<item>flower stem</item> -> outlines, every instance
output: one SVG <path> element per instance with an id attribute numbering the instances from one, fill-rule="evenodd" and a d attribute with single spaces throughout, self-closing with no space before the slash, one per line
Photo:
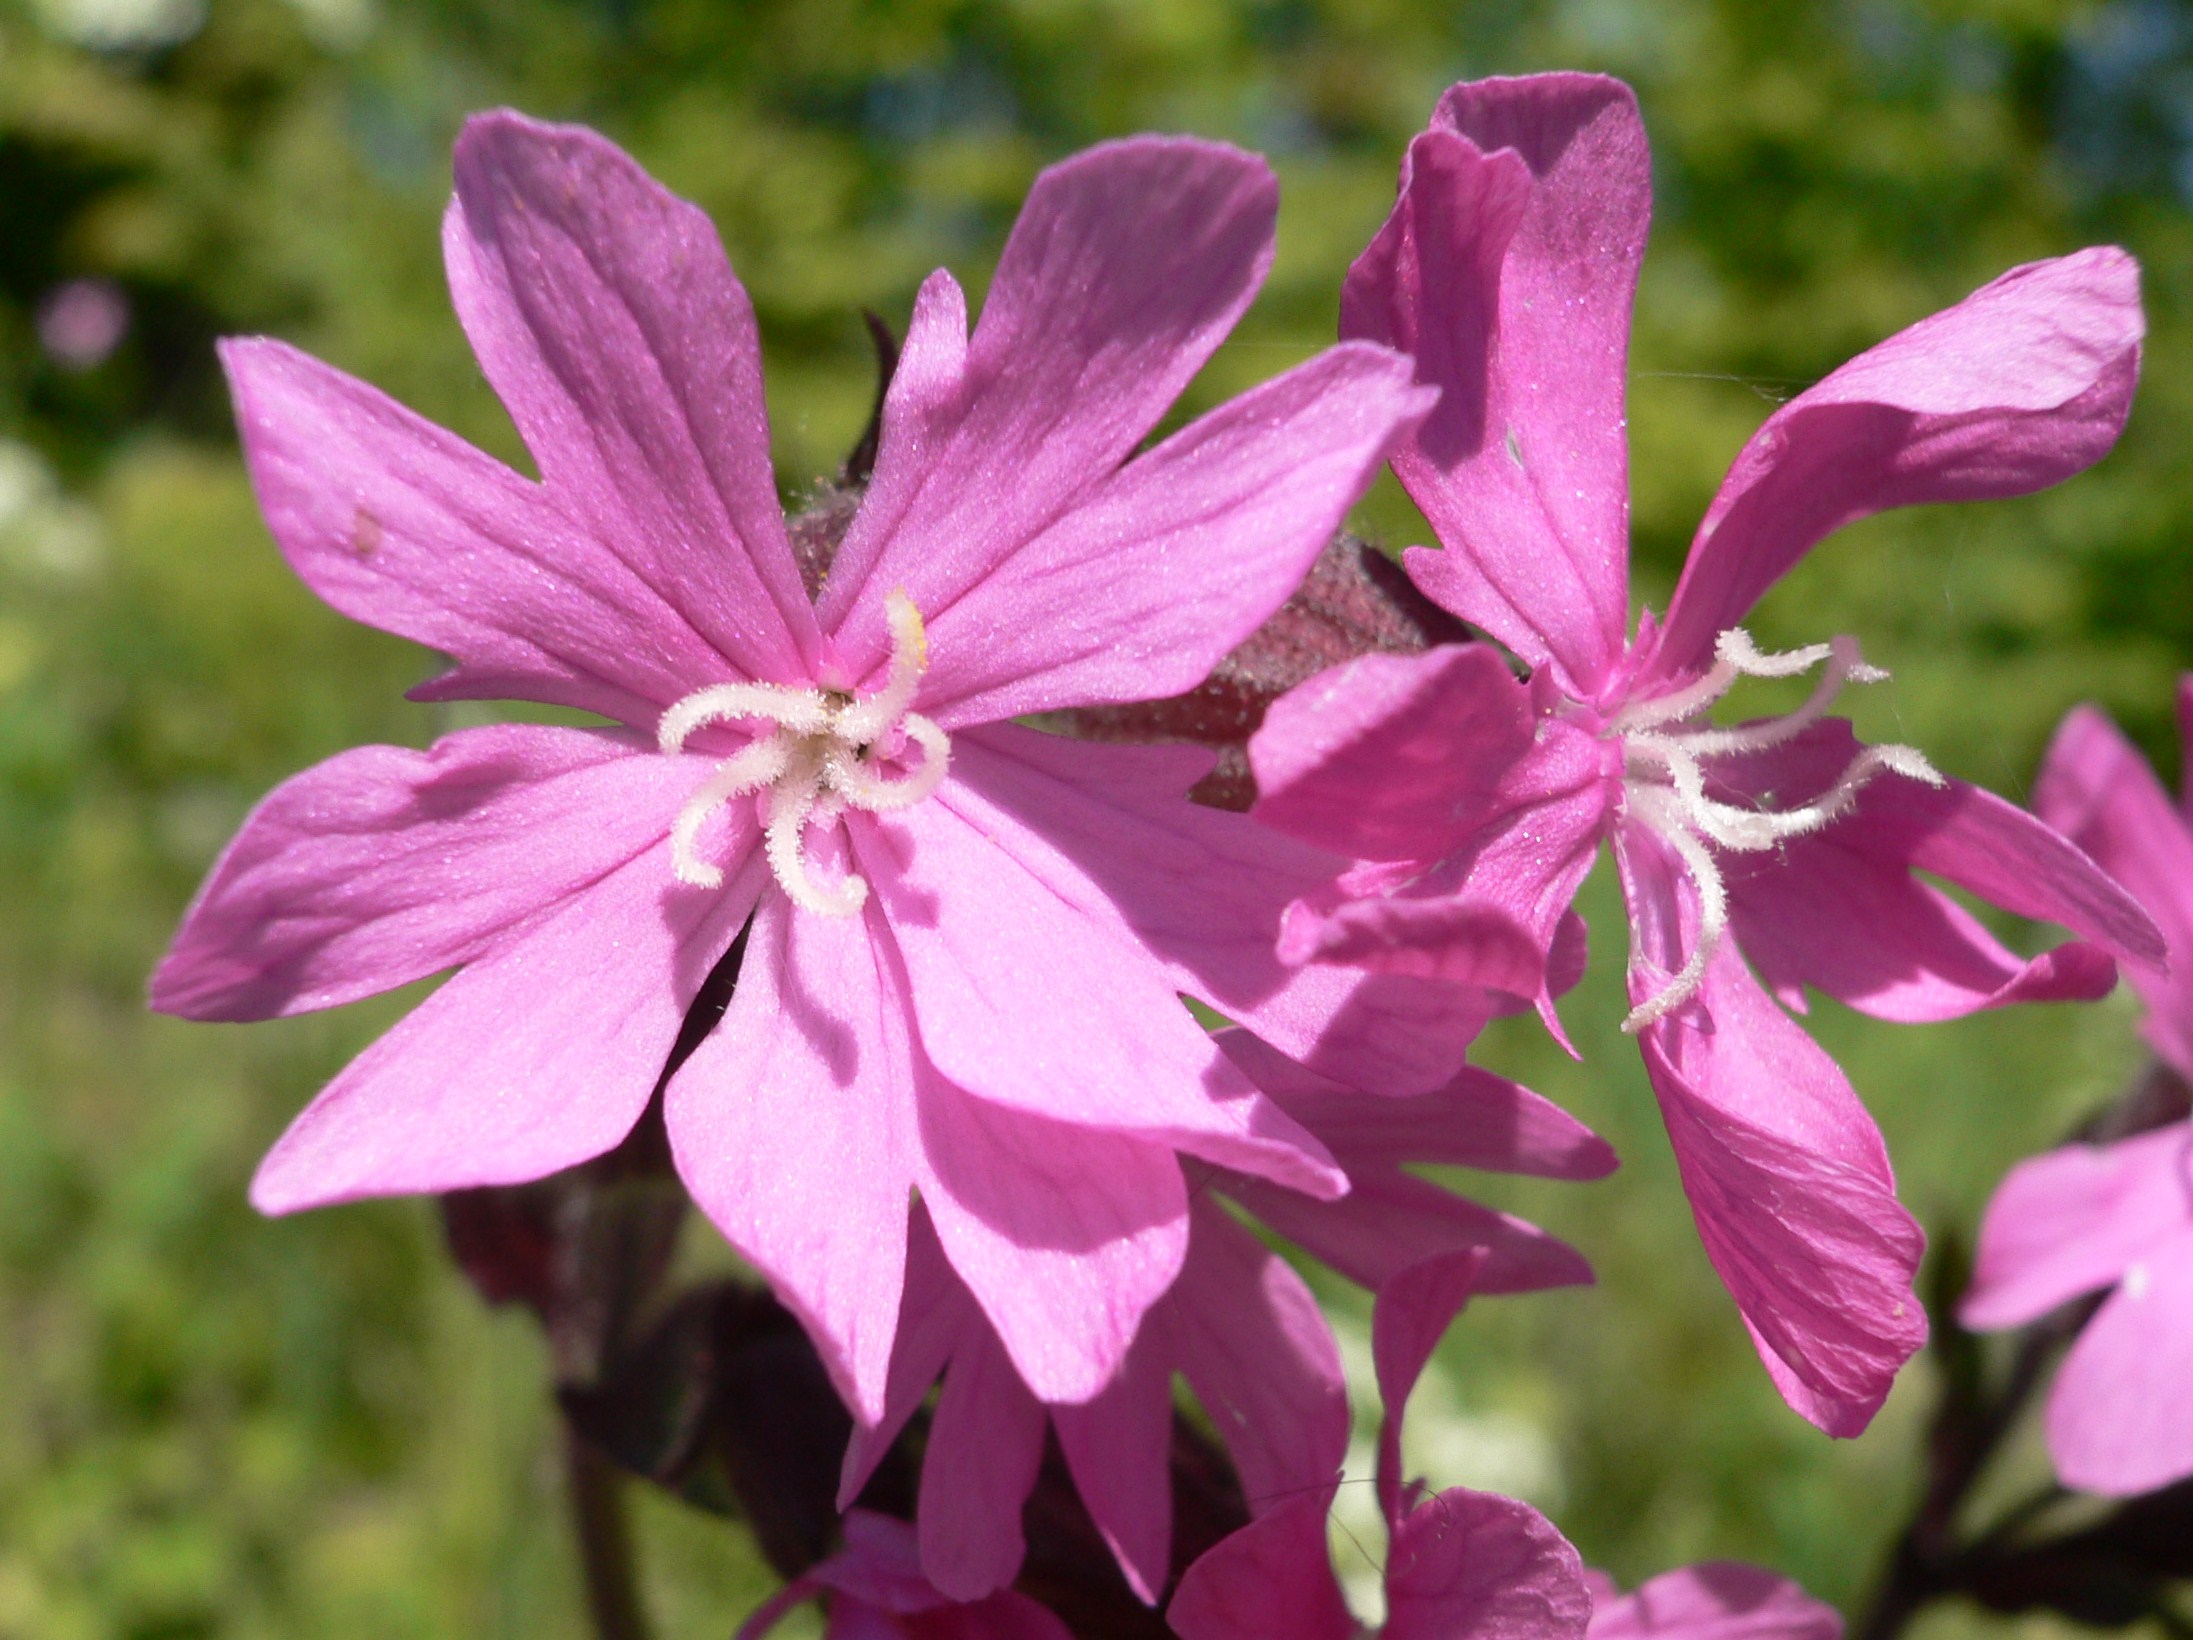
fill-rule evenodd
<path id="1" fill-rule="evenodd" d="M 620 1474 L 600 1451 L 567 1423 L 564 1432 L 570 1498 L 589 1610 L 597 1640 L 647 1640 L 650 1631 L 641 1605 Z"/>

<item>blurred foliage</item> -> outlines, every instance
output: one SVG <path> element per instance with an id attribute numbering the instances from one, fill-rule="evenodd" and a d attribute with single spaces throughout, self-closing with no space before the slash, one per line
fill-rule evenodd
<path id="1" fill-rule="evenodd" d="M 0 6 L 0 1289 L 0 1638 L 577 1634 L 539 1347 L 520 1317 L 484 1313 L 445 1264 L 426 1208 L 395 1202 L 263 1224 L 242 1201 L 257 1153 L 397 1003 L 244 1030 L 183 1026 L 141 1013 L 142 979 L 210 856 L 259 793 L 308 762 L 365 739 L 420 743 L 453 719 L 399 700 L 430 658 L 332 616 L 292 582 L 263 535 L 237 460 L 210 342 L 224 332 L 280 333 L 514 460 L 520 452 L 449 316 L 436 251 L 451 140 L 465 112 L 499 102 L 600 126 L 714 214 L 760 312 L 786 497 L 837 465 L 873 388 L 860 306 L 902 319 L 921 275 L 947 262 L 978 287 L 1033 172 L 1077 145 L 1142 128 L 1189 129 L 1269 153 L 1284 183 L 1280 257 L 1262 302 L 1191 393 L 1192 409 L 1273 373 L 1331 336 L 1340 273 L 1385 211 L 1401 145 L 1453 79 L 1555 67 L 1603 68 L 1637 85 L 1655 143 L 1659 223 L 1640 296 L 1632 404 L 1640 594 L 1662 598 L 1725 463 L 1771 405 L 1857 350 L 2020 261 L 2113 237 L 2144 260 L 2153 340 L 2133 429 L 2099 472 L 2043 499 L 1894 517 L 1847 532 L 1794 575 L 1757 618 L 1768 643 L 1853 630 L 1896 674 L 1863 715 L 2014 796 L 2066 706 L 2099 697 L 2173 770 L 2167 714 L 2174 671 L 2193 660 L 2193 452 L 2193 6 L 2145 0 L 765 0 L 8 0 Z M 1483 1306 L 1459 1328 L 1410 1434 L 1436 1479 L 1524 1490 L 1626 1582 L 1687 1557 L 1750 1555 L 1854 1601 L 1909 1495 L 1929 1384 L 1915 1370 L 1867 1438 L 1833 1446 L 1780 1407 L 1697 1247 L 1631 1046 L 1616 1033 L 1620 921 L 1603 913 L 1595 972 L 1567 1010 L 1586 1060 L 1574 1066 L 1518 1025 L 1496 1032 L 1487 1056 L 1571 1103 L 1623 1151 L 1625 1174 L 1591 1189 L 1487 1186 L 1577 1240 L 1602 1266 L 1597 1292 Z M 2054 1137 L 2133 1066 L 2127 1007 L 2118 1002 L 1899 1032 L 1822 1008 L 1815 1022 L 1880 1115 L 1922 1218 L 1967 1223 L 2008 1162 Z M 641 1516 L 645 1572 L 668 1635 L 722 1633 L 762 1587 L 750 1554 L 716 1523 L 652 1501 Z M 1389 482 L 1364 519 L 1393 542 L 1422 531 Z"/>

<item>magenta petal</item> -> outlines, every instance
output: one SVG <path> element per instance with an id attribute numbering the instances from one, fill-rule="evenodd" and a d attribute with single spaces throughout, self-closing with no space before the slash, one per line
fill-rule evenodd
<path id="1" fill-rule="evenodd" d="M 2158 1051 L 2184 1074 L 2193 1075 L 2193 833 L 2142 757 L 2100 710 L 2083 706 L 2068 714 L 2052 741 L 2035 785 L 2034 810 L 2122 884 L 2159 925 L 2171 951 L 2170 973 L 2143 962 L 2130 965 L 2128 977 L 2148 1008 L 2141 1029 Z"/>
<path id="2" fill-rule="evenodd" d="M 481 956 L 647 849 L 659 849 L 662 879 L 670 877 L 666 836 L 678 808 L 708 772 L 702 761 L 643 755 L 625 737 L 549 727 L 497 726 L 450 734 L 426 752 L 372 745 L 341 754 L 284 783 L 255 809 L 209 874 L 151 985 L 154 1008 L 199 1019 L 257 1019 L 328 1007 L 387 990 Z"/>
<path id="3" fill-rule="evenodd" d="M 1035 182 L 1000 259 L 979 323 L 962 357 L 952 348 L 950 294 L 926 285 L 913 337 L 918 377 L 890 408 L 879 466 L 818 607 L 856 676 L 883 657 L 882 596 L 900 587 L 934 620 L 1124 463 L 1238 319 L 1270 265 L 1277 186 L 1263 161 L 1230 147 L 1189 138 L 1140 137 L 1100 145 L 1046 170 Z"/>
<path id="4" fill-rule="evenodd" d="M 921 1077 L 919 1186 L 943 1247 L 1034 1395 L 1048 1403 L 1082 1403 L 1098 1393 L 1117 1370 L 1144 1315 L 1179 1274 L 1188 1238 L 1187 1197 L 1178 1162 L 1167 1147 L 1113 1133 L 1077 1127 L 989 1103 L 928 1072 Z"/>
<path id="5" fill-rule="evenodd" d="M 2144 331 L 2135 261 L 2119 249 L 2102 247 L 2013 269 L 1957 304 L 1906 329 L 1846 364 L 1773 414 L 1740 453 L 1699 528 L 1648 672 L 1669 679 L 1704 668 L 1720 631 L 1739 624 L 1759 597 L 1825 535 L 1862 517 L 1897 506 L 2021 495 L 2066 479 L 2100 459 L 2113 445 L 2129 412 Z"/>
<path id="6" fill-rule="evenodd" d="M 907 967 L 923 1045 L 945 1078 L 995 1106 L 1173 1148 L 1322 1195 L 1338 1194 L 1346 1185 L 1319 1143 L 1265 1099 L 1221 1054 L 1182 1004 L 1167 976 L 1115 922 L 1082 912 L 1002 846 L 992 817 L 962 818 L 960 783 L 954 780 L 927 802 L 861 831 L 861 848 L 876 857 L 864 874 L 877 885 Z"/>
<path id="7" fill-rule="evenodd" d="M 1388 342 L 1416 355 L 1420 378 L 1445 390 L 1438 410 L 1394 466 L 1448 551 L 1412 555 L 1410 569 L 1434 598 L 1494 635 L 1534 666 L 1555 661 L 1576 693 L 1589 695 L 1618 657 L 1627 620 L 1627 503 L 1624 398 L 1630 308 L 1650 214 L 1650 174 L 1645 139 L 1632 96 L 1619 82 L 1574 74 L 1456 86 L 1443 102 L 1430 131 L 1413 143 L 1396 212 L 1351 271 L 1343 295 L 1343 333 Z"/>
<path id="8" fill-rule="evenodd" d="M 1911 1289 L 1925 1238 L 1899 1202 L 1880 1133 L 1835 1063 L 1763 993 L 1732 943 L 1724 941 L 1694 1002 L 1643 1028 L 1640 1043 L 1705 1249 L 1767 1356 L 1808 1392 L 1791 1403 L 1833 1435 L 1854 1435 L 1871 1420 L 1901 1365 L 1925 1340 L 1925 1312 Z M 1695 903 L 1664 845 L 1648 834 L 1625 828 L 1616 849 L 1635 931 L 1630 985 L 1634 1003 L 1660 992 L 1695 936 Z"/>
<path id="9" fill-rule="evenodd" d="M 700 1207 L 805 1325 L 842 1396 L 864 1424 L 881 1420 L 906 1264 L 913 1139 L 906 1105 L 912 1076 L 904 997 L 876 949 L 884 935 L 876 912 L 843 920 L 807 914 L 771 891 L 756 910 L 740 977 L 725 1017 L 671 1081 L 664 1111 L 678 1172 Z"/>
<path id="10" fill-rule="evenodd" d="M 1612 1147 L 1559 1107 L 1516 1083 L 1470 1066 L 1442 1089 L 1406 1098 L 1371 1098 L 1309 1070 L 1243 1030 L 1229 1029 L 1217 1034 L 1221 1048 L 1281 1107 L 1324 1141 L 1345 1168 L 1435 1163 L 1566 1179 L 1598 1179 L 1614 1171 L 1617 1163 Z"/>
<path id="11" fill-rule="evenodd" d="M 1592 1609 L 1578 1554 L 1543 1515 L 1523 1504 L 1503 1497 L 1454 1488 L 1425 1499 L 1398 1525 L 1389 1547 L 1386 1580 L 1388 1615 L 1381 1640 L 1581 1640 Z"/>
<path id="12" fill-rule="evenodd" d="M 1396 435 L 1427 408 L 1432 395 L 1410 386 L 1408 361 L 1366 344 L 1344 344 L 1224 404 L 1117 471 L 929 620 L 931 664 L 923 685 L 922 708 L 949 730 L 1067 706 L 1143 700 L 1189 691 L 1286 599 L 1379 469 Z M 847 616 L 856 631 L 880 618 L 862 607 Z M 876 603 L 887 589 L 880 578 L 869 589 Z"/>
<path id="13" fill-rule="evenodd" d="M 1154 1310 L 1116 1375 L 1098 1396 L 1083 1404 L 1052 1407 L 1051 1418 L 1075 1488 L 1135 1595 L 1154 1606 L 1169 1577 L 1173 1518 L 1170 1462 L 1174 1419 L 1172 1350 L 1154 1341 L 1158 1314 Z M 1195 1237 L 1202 1235 L 1200 1225 L 1191 1232 L 1191 1261 Z"/>
<path id="14" fill-rule="evenodd" d="M 2193 1378 L 2193 1228 L 2188 1228 L 2126 1271 L 2124 1282 L 2087 1325 L 2062 1364 L 2047 1410 L 2047 1443 L 2061 1480 L 2074 1489 L 2118 1497 L 2151 1491 L 2193 1475 L 2193 1399 L 2185 1393 Z"/>
<path id="15" fill-rule="evenodd" d="M 1589 1640 L 1841 1640 L 1843 1621 L 1834 1609 L 1806 1594 L 1798 1584 L 1757 1567 L 1733 1562 L 1709 1562 L 1668 1572 L 1648 1581 L 1627 1597 L 1613 1597 L 1595 1605 L 1588 1632 Z"/>
<path id="16" fill-rule="evenodd" d="M 1322 913 L 1303 901 L 1291 906 L 1283 921 L 1278 950 L 1283 960 L 1293 963 L 1322 962 L 1353 966 L 1507 993 L 1529 1003 L 1546 988 L 1547 954 L 1532 932 L 1499 907 L 1461 896 L 1423 900 L 1397 897 L 1350 900 Z"/>
<path id="17" fill-rule="evenodd" d="M 1167 1610 L 1167 1621 L 1181 1640 L 1350 1640 L 1357 1632 L 1333 1572 L 1325 1529 L 1333 1489 L 1327 1487 L 1289 1500 L 1221 1541 L 1187 1569 Z"/>
<path id="18" fill-rule="evenodd" d="M 1046 1413 L 1022 1383 L 993 1333 L 979 1328 L 971 1331 L 945 1377 L 924 1456 L 917 1510 L 922 1571 L 939 1592 L 957 1601 L 975 1601 L 1013 1582 L 1026 1550 L 1020 1517 L 1042 1459 Z"/>
<path id="19" fill-rule="evenodd" d="M 612 143 L 580 127 L 546 125 L 501 111 L 468 120 L 455 148 L 456 195 L 444 223 L 444 248 L 454 301 L 481 364 L 538 462 L 549 490 L 581 517 L 748 677 L 804 683 L 821 640 L 789 543 L 775 490 L 754 313 L 705 214 L 661 188 Z"/>
<path id="20" fill-rule="evenodd" d="M 842 1467 L 837 1503 L 841 1512 L 849 1509 L 913 1414 L 920 1409 L 952 1358 L 974 1334 L 987 1332 L 987 1324 L 943 1253 L 925 1205 L 917 1200 L 910 1215 L 904 1285 L 900 1303 L 898 1332 L 892 1348 L 883 1405 L 877 1419 L 855 1423 Z"/>
<path id="21" fill-rule="evenodd" d="M 608 874 L 457 975 L 356 1058 L 297 1119 L 260 1165 L 250 1191 L 259 1210 L 276 1214 L 358 1198 L 530 1181 L 598 1155 L 622 1141 L 646 1105 L 692 997 L 753 903 L 753 870 L 719 894 L 697 895 L 672 883 L 663 861 L 648 853 Z"/>
<path id="22" fill-rule="evenodd" d="M 431 698 L 520 698 L 571 706 L 644 726 L 665 705 L 700 685 L 733 676 L 729 666 L 667 598 L 536 486 L 370 387 L 275 340 L 232 338 L 220 344 L 252 482 L 270 531 L 293 569 L 329 605 L 355 619 L 451 655 L 457 668 L 414 693 Z"/>
<path id="23" fill-rule="evenodd" d="M 2105 1146 L 2071 1145 L 2025 1160 L 2010 1172 L 1990 1202 L 1979 1233 L 1973 1279 L 1959 1310 L 1964 1325 L 1980 1331 L 2030 1323 L 2070 1300 L 2118 1283 L 2130 1266 L 2148 1259 L 2193 1224 L 2193 1124 L 2180 1123 Z"/>
<path id="24" fill-rule="evenodd" d="M 1281 839 L 1245 818 L 1185 801 L 1185 792 L 1209 767 L 1209 754 L 1188 747 L 1103 745 L 998 726 L 956 736 L 952 803 L 1061 900 L 1126 936 L 1161 964 L 1164 982 L 1256 1030 L 1286 1052 L 1380 1092 L 1409 1093 L 1451 1079 L 1490 1011 L 1439 982 L 1326 968 L 1289 968 L 1274 954 L 1282 908 L 1297 897 L 1323 891 L 1344 863 L 1334 856 Z"/>
<path id="25" fill-rule="evenodd" d="M 1379 1289 L 1374 1309 L 1372 1342 L 1375 1374 L 1385 1412 L 1378 1452 L 1376 1483 L 1380 1502 L 1396 1540 L 1389 1552 L 1389 1587 L 1404 1513 L 1401 1441 L 1407 1402 L 1442 1337 L 1478 1289 L 1485 1260 L 1483 1252 L 1462 1252 L 1429 1256 L 1401 1270 Z"/>
<path id="26" fill-rule="evenodd" d="M 1289 1264 L 1214 1203 L 1197 1199 L 1189 1257 L 1179 1280 L 1148 1321 L 1153 1341 L 1187 1378 L 1233 1460 L 1251 1513 L 1261 1514 L 1310 1491 L 1321 1490 L 1337 1476 L 1346 1452 L 1350 1423 L 1342 1364 L 1334 1337 L 1313 1294 Z"/>

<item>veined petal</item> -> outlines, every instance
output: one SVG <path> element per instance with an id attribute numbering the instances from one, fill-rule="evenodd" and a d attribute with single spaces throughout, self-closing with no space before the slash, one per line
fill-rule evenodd
<path id="1" fill-rule="evenodd" d="M 496 726 L 450 734 L 426 752 L 374 745 L 344 753 L 284 783 L 255 809 L 213 868 L 152 982 L 153 1007 L 202 1019 L 258 1019 L 328 1007 L 387 990 L 478 957 L 666 837 L 678 807 L 707 772 L 701 760 L 653 756 L 622 736 L 535 726 Z"/>
<path id="2" fill-rule="evenodd" d="M 1288 597 L 1383 462 L 1397 435 L 1427 409 L 1433 395 L 1411 386 L 1408 361 L 1367 344 L 1343 344 L 1216 409 L 1102 480 L 1057 520 L 1000 561 L 929 621 L 932 661 L 923 685 L 922 708 L 950 730 L 1055 708 L 1162 698 L 1191 689 Z M 880 577 L 868 594 L 880 603 Z"/>
<path id="3" fill-rule="evenodd" d="M 969 1332 L 945 1376 L 924 1454 L 917 1509 L 922 1571 L 937 1590 L 957 1601 L 976 1601 L 1013 1582 L 1026 1551 L 1020 1517 L 1042 1459 L 1046 1413 L 1022 1382 L 993 1331 L 979 1327 Z"/>
<path id="4" fill-rule="evenodd" d="M 2193 1124 L 2179 1123 L 2106 1146 L 2070 1145 L 2023 1161 L 2008 1175 L 1990 1202 L 1978 1236 L 1974 1276 L 1960 1307 L 1960 1320 L 1973 1329 L 1990 1330 L 2033 1322 L 2060 1305 L 2117 1283 L 2134 1263 L 2157 1263 L 2164 1248 L 2193 1228 Z"/>
<path id="5" fill-rule="evenodd" d="M 613 143 L 582 127 L 546 125 L 503 110 L 468 120 L 455 149 L 456 196 L 444 221 L 444 251 L 456 310 L 483 368 L 539 464 L 547 486 L 748 678 L 804 683 L 820 653 L 820 635 L 793 556 L 776 495 L 753 309 L 704 213 L 662 189 Z"/>
<path id="6" fill-rule="evenodd" d="M 961 817 L 956 779 L 928 802 L 861 829 L 862 847 L 907 966 L 923 1045 L 943 1077 L 989 1103 L 1076 1127 L 1159 1144 L 1321 1195 L 1338 1194 L 1345 1182 L 1319 1143 L 1262 1096 L 1215 1048 L 1155 964 L 1114 925 L 1084 913 L 1023 867 L 986 826 Z"/>
<path id="7" fill-rule="evenodd" d="M 1389 1548 L 1386 1581 L 1388 1613 L 1381 1640 L 1582 1640 L 1592 1608 L 1578 1553 L 1539 1512 L 1516 1500 L 1454 1487 L 1420 1502 L 1396 1528 Z"/>
<path id="8" fill-rule="evenodd" d="M 1706 1251 L 1771 1363 L 1778 1360 L 1806 1394 L 1784 1396 L 1832 1435 L 1855 1435 L 1872 1419 L 1900 1367 L 1925 1339 L 1925 1313 L 1912 1288 L 1925 1238 L 1899 1202 L 1879 1131 L 1834 1062 L 1778 1009 L 1752 977 L 1733 941 L 1723 941 L 1693 1002 L 1644 1027 L 1640 1044 Z M 1694 899 L 1663 843 L 1627 826 L 1617 833 L 1617 853 L 1634 931 L 1629 989 L 1638 1004 L 1657 994 L 1681 967 L 1697 928 Z"/>
<path id="9" fill-rule="evenodd" d="M 1617 81 L 1587 75 L 1549 75 L 1455 86 L 1411 149 L 1395 213 L 1351 271 L 1343 295 L 1342 333 L 1389 342 L 1416 356 L 1420 379 L 1443 388 L 1441 405 L 1394 465 L 1447 551 L 1411 553 L 1408 567 L 1427 593 L 1537 666 L 1554 663 L 1573 693 L 1589 698 L 1619 656 L 1627 623 L 1627 502 L 1624 395 L 1630 310 L 1650 216 L 1649 156 L 1632 94 Z"/>
<path id="10" fill-rule="evenodd" d="M 2184 1389 L 2193 1379 L 2193 1229 L 2158 1247 L 2153 1257 L 2137 1266 L 2082 1331 L 2060 1368 L 2047 1410 L 2047 1442 L 2060 1478 L 2070 1488 L 2112 1496 L 2128 1496 L 2153 1490 L 2193 1475 L 2193 1406 Z"/>
<path id="11" fill-rule="evenodd" d="M 1759 1567 L 1718 1560 L 1671 1571 L 1647 1581 L 1630 1594 L 1596 1604 L 1588 1631 L 1589 1640 L 1842 1640 L 1841 1615 L 1791 1581 Z"/>
<path id="12" fill-rule="evenodd" d="M 1823 537 L 1849 523 L 1891 507 L 2022 495 L 2071 477 L 2108 453 L 2129 414 L 2144 330 L 2136 263 L 2120 249 L 2099 247 L 2013 269 L 1957 304 L 1902 331 L 1849 362 L 1775 412 L 1740 452 L 1698 531 L 1645 675 L 1670 680 L 1706 667 L 1720 631 L 1740 624 L 1758 598 Z"/>
<path id="13" fill-rule="evenodd" d="M 855 679 L 879 664 L 889 648 L 881 614 L 885 594 L 900 588 L 934 621 L 1124 463 L 1244 311 L 1270 264 L 1277 186 L 1263 161 L 1230 147 L 1190 138 L 1139 137 L 1100 145 L 1045 171 L 1035 182 L 1000 259 L 975 334 L 960 353 L 949 331 L 965 307 L 932 281 L 910 340 L 917 372 L 889 396 L 878 467 L 819 604 L 819 616 Z"/>
<path id="14" fill-rule="evenodd" d="M 624 1138 L 647 1104 L 689 1004 L 754 902 L 758 866 L 715 895 L 677 889 L 657 859 L 643 854 L 573 896 L 491 955 L 466 967 L 356 1058 L 297 1119 L 260 1165 L 250 1192 L 259 1210 L 277 1214 L 371 1196 L 428 1193 L 535 1180 L 605 1152 Z"/>
<path id="15" fill-rule="evenodd" d="M 2143 758 L 2099 709 L 2084 705 L 2069 713 L 2050 744 L 2035 785 L 2034 810 L 2117 880 L 2156 921 L 2170 949 L 2169 972 L 2143 962 L 2128 964 L 2128 978 L 2148 1009 L 2141 1028 L 2158 1052 L 2183 1074 L 2193 1075 L 2193 834 L 2182 811 L 2170 799 Z"/>
<path id="16" fill-rule="evenodd" d="M 888 1373 L 906 1266 L 907 1220 L 914 1175 L 907 1004 L 895 974 L 876 945 L 888 938 L 874 909 L 846 920 L 801 913 L 780 893 L 770 892 L 757 908 L 739 981 L 724 1018 L 670 1082 L 664 1112 L 678 1171 L 699 1206 L 804 1324 L 841 1394 L 861 1423 L 879 1423 L 886 1410 Z"/>
<path id="17" fill-rule="evenodd" d="M 1349 1640 L 1358 1633 L 1332 1569 L 1326 1522 L 1334 1488 L 1329 1486 L 1290 1499 L 1221 1541 L 1187 1568 L 1167 1610 L 1167 1621 L 1180 1640 Z"/>
<path id="18" fill-rule="evenodd" d="M 541 489 L 372 388 L 278 341 L 238 337 L 219 344 L 254 488 L 269 529 L 294 571 L 323 599 L 344 615 L 452 655 L 455 669 L 413 692 L 420 698 L 520 698 L 580 708 L 640 726 L 693 687 L 736 675 L 676 606 Z"/>
<path id="19" fill-rule="evenodd" d="M 1130 1588 L 1144 1603 L 1155 1604 L 1169 1578 L 1173 1516 L 1171 1460 L 1174 1417 L 1173 1376 L 1176 1364 L 1170 1345 L 1156 1341 L 1161 1299 L 1111 1381 L 1089 1402 L 1050 1408 L 1062 1455 L 1090 1518 L 1112 1552 Z M 1195 1262 L 1194 1244 L 1204 1231 L 1198 1221 L 1191 1230 L 1190 1266 Z"/>

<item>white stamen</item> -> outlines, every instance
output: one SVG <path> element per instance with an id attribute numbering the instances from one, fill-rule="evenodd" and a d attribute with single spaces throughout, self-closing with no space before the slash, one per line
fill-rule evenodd
<path id="1" fill-rule="evenodd" d="M 1780 654 L 1761 652 L 1741 628 L 1730 628 L 1717 638 L 1715 665 L 1684 689 L 1624 708 L 1609 727 L 1623 739 L 1628 812 L 1669 844 L 1691 879 L 1699 904 L 1699 928 L 1689 959 L 1662 990 L 1634 1009 L 1622 1024 L 1631 1033 L 1677 1009 L 1696 994 L 1727 926 L 1728 894 L 1710 845 L 1734 852 L 1767 852 L 1789 839 L 1819 831 L 1853 807 L 1863 787 L 1884 770 L 1939 787 L 1944 779 L 1915 748 L 1896 744 L 1862 748 L 1832 785 L 1807 804 L 1781 810 L 1745 808 L 1708 797 L 1704 761 L 1760 751 L 1788 742 L 1821 718 L 1847 683 L 1882 681 L 1888 674 L 1865 663 L 1849 637 Z M 1785 715 L 1730 729 L 1680 728 L 1684 721 L 1710 708 L 1742 677 L 1788 678 L 1824 664 L 1822 675 L 1806 702 Z"/>
<path id="2" fill-rule="evenodd" d="M 851 917 L 867 902 L 868 883 L 851 871 L 827 888 L 812 877 L 806 852 L 806 833 L 832 829 L 848 808 L 877 813 L 903 809 L 934 793 L 947 771 L 950 739 L 934 721 L 909 710 L 928 662 L 926 634 L 919 612 L 903 590 L 893 592 L 884 605 L 892 643 L 885 687 L 861 699 L 780 685 L 744 683 L 711 686 L 676 702 L 659 721 L 658 740 L 663 752 L 676 752 L 703 725 L 749 719 L 773 726 L 722 762 L 679 811 L 670 833 L 673 870 L 679 880 L 705 889 L 722 886 L 722 870 L 697 855 L 698 834 L 714 810 L 739 797 L 761 793 L 765 859 L 793 903 L 823 916 Z M 894 775 L 882 773 L 883 760 L 897 758 L 907 745 L 919 749 L 920 762 Z"/>

